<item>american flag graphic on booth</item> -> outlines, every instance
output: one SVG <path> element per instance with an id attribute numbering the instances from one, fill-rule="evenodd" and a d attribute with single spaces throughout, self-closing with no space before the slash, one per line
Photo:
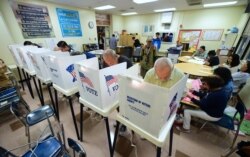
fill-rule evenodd
<path id="1" fill-rule="evenodd" d="M 93 88 L 94 88 L 92 81 L 85 75 L 81 72 L 79 72 L 80 79 L 82 83 L 84 83 Z"/>
<path id="2" fill-rule="evenodd" d="M 69 65 L 66 69 L 66 71 L 67 71 L 72 75 L 73 79 L 72 81 L 75 82 L 77 80 L 76 77 L 76 72 L 74 70 L 74 64 Z"/>
<path id="3" fill-rule="evenodd" d="M 106 77 L 105 75 L 105 78 L 108 90 L 109 95 L 111 95 L 109 88 L 113 83 L 117 83 L 117 78 L 111 75 L 107 75 Z"/>

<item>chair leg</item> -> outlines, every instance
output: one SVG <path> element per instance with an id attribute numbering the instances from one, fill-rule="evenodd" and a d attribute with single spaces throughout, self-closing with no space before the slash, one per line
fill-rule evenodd
<path id="1" fill-rule="evenodd" d="M 199 130 L 202 130 L 207 123 L 207 121 L 204 123 L 203 124 Z"/>
<path id="2" fill-rule="evenodd" d="M 236 145 L 234 148 L 230 149 L 228 153 L 224 155 L 221 155 L 221 157 L 228 157 L 238 149 L 238 147 Z"/>
<path id="3" fill-rule="evenodd" d="M 30 135 L 30 130 L 28 125 L 27 129 L 28 139 L 29 146 L 31 149 L 31 147 L 30 140 L 31 142 Z"/>

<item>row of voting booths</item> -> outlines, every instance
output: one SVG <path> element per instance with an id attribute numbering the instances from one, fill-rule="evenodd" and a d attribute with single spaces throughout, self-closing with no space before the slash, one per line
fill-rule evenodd
<path id="1" fill-rule="evenodd" d="M 169 89 L 160 87 L 143 81 L 143 79 L 139 77 L 140 68 L 138 64 L 137 64 L 126 70 L 126 62 L 102 69 L 99 69 L 99 63 L 97 58 L 86 59 L 86 55 L 71 56 L 67 53 L 56 52 L 43 48 L 39 48 L 32 46 L 10 45 L 9 47 L 16 62 L 17 67 L 32 75 L 36 76 L 38 80 L 44 83 L 51 83 L 55 90 L 68 94 L 69 97 L 77 92 L 80 92 L 81 118 L 83 113 L 82 110 L 84 106 L 90 108 L 104 117 L 106 121 L 107 134 L 109 144 L 110 156 L 113 156 L 118 131 L 116 131 L 115 139 L 113 144 L 111 143 L 110 132 L 108 124 L 108 116 L 119 107 L 119 111 L 117 114 L 118 119 L 117 120 L 144 137 L 148 140 L 156 145 L 160 148 L 164 146 L 167 136 L 171 129 L 181 97 L 187 81 L 187 76 L 183 77 L 179 82 Z M 71 110 L 77 136 L 79 140 L 82 140 L 82 120 L 80 123 L 80 133 L 76 122 L 73 108 L 71 102 Z M 51 96 L 51 102 L 58 115 L 60 106 L 52 99 L 56 99 Z M 40 90 L 40 95 L 42 94 L 42 90 Z"/>

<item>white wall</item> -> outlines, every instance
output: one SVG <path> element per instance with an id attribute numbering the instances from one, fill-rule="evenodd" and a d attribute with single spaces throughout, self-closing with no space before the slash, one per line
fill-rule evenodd
<path id="1" fill-rule="evenodd" d="M 76 8 L 69 7 L 51 3 L 40 1 L 23 0 L 19 0 L 17 1 L 22 2 L 36 4 L 46 6 L 48 7 L 48 9 L 51 21 L 55 35 L 55 37 L 57 41 L 61 40 L 65 40 L 67 43 L 71 44 L 75 44 L 77 50 L 82 50 L 82 44 L 87 43 L 97 43 L 97 34 L 96 27 L 95 12 L 93 11 Z M 62 35 L 58 19 L 56 12 L 56 8 L 63 8 L 68 9 L 75 10 L 79 12 L 81 27 L 83 36 L 81 37 L 69 37 L 63 38 Z M 13 40 L 12 43 L 23 43 L 26 39 L 23 38 L 23 36 L 20 28 L 14 15 L 11 7 L 8 0 L 1 0 L 0 3 L 0 10 L 2 13 L 5 22 L 10 33 L 11 34 L 4 34 L 7 36 L 11 38 L 12 36 Z M 45 46 L 45 38 L 37 38 L 35 39 L 27 39 L 28 40 L 35 43 L 41 43 Z M 88 27 L 88 23 L 89 21 L 93 21 L 95 26 L 92 30 Z M 6 48 L 7 45 L 0 44 L 0 49 Z M 2 35 L 0 41 L 5 40 Z M 9 62 L 11 63 L 13 59 L 9 58 Z M 2 24 L 1 24 L 0 25 L 1 30 L 3 26 Z M 1 32 L 2 34 L 2 29 Z"/>
<path id="2" fill-rule="evenodd" d="M 8 29 L 8 27 L 7 27 L 1 12 L 0 13 L 0 29 L 1 27 L 0 36 L 0 58 L 4 60 L 7 65 L 16 63 L 14 61 L 14 60 L 11 55 L 7 46 L 8 45 L 14 42 L 13 41 L 13 40 Z"/>
<path id="3" fill-rule="evenodd" d="M 112 17 L 111 20 L 112 18 L 111 23 L 111 34 L 115 32 L 121 33 L 124 28 L 124 17 L 122 16 L 114 15 L 110 16 Z"/>
<path id="4" fill-rule="evenodd" d="M 143 25 L 155 25 L 155 32 L 168 31 L 174 32 L 175 34 L 174 39 L 175 37 L 174 43 L 178 36 L 180 26 L 182 23 L 182 29 L 224 29 L 224 33 L 226 33 L 226 30 L 234 26 L 238 26 L 241 32 L 242 28 L 247 19 L 244 14 L 245 6 L 235 6 L 237 7 L 220 8 L 206 9 L 198 10 L 182 11 L 178 11 L 174 12 L 174 14 L 170 29 L 166 30 L 161 23 L 161 13 L 142 15 L 130 16 L 124 17 L 124 29 L 126 29 L 128 33 L 132 33 L 137 32 L 142 34 L 142 29 Z M 221 41 L 200 41 L 198 45 L 205 45 L 207 48 L 207 50 L 220 48 Z M 164 50 L 168 47 L 173 45 L 169 45 L 163 44 L 161 50 L 164 49 Z M 145 42 L 145 38 L 143 38 L 141 42 Z"/>

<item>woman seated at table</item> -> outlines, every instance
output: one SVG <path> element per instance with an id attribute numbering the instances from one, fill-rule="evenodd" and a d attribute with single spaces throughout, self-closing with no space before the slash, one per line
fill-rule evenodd
<path id="1" fill-rule="evenodd" d="M 246 83 L 247 79 L 249 79 L 250 77 L 250 61 L 248 61 L 242 65 L 239 72 L 234 73 L 232 74 L 234 86 L 233 92 L 235 93 L 238 92 L 241 87 Z"/>
<path id="2" fill-rule="evenodd" d="M 231 97 L 233 92 L 233 86 L 234 88 L 233 81 L 233 80 L 231 72 L 228 68 L 224 67 L 219 67 L 215 69 L 213 73 L 214 75 L 218 76 L 223 79 L 224 83 L 224 87 L 223 87 L 225 91 L 225 92 L 228 96 L 228 101 Z"/>
<path id="3" fill-rule="evenodd" d="M 233 74 L 234 73 L 237 72 L 239 68 L 240 62 L 240 58 L 238 54 L 232 54 L 228 56 L 226 63 L 223 64 L 223 66 L 229 68 Z"/>
<path id="4" fill-rule="evenodd" d="M 209 121 L 217 121 L 223 116 L 223 112 L 226 107 L 228 98 L 223 87 L 224 86 L 224 82 L 220 77 L 216 76 L 212 76 L 208 77 L 204 77 L 202 80 L 204 89 L 205 87 L 209 91 L 204 93 L 202 92 L 193 91 L 193 92 L 187 95 L 191 100 L 192 102 L 200 107 L 200 110 L 185 109 L 184 112 L 183 125 L 182 129 L 181 127 L 177 127 L 177 129 L 183 132 L 190 132 L 190 128 L 191 116 L 196 117 Z"/>
<path id="5" fill-rule="evenodd" d="M 208 52 L 208 56 L 207 59 L 206 59 L 204 64 L 210 66 L 215 66 L 219 65 L 219 58 L 220 57 L 216 56 L 216 54 L 215 50 L 211 50 Z"/>

